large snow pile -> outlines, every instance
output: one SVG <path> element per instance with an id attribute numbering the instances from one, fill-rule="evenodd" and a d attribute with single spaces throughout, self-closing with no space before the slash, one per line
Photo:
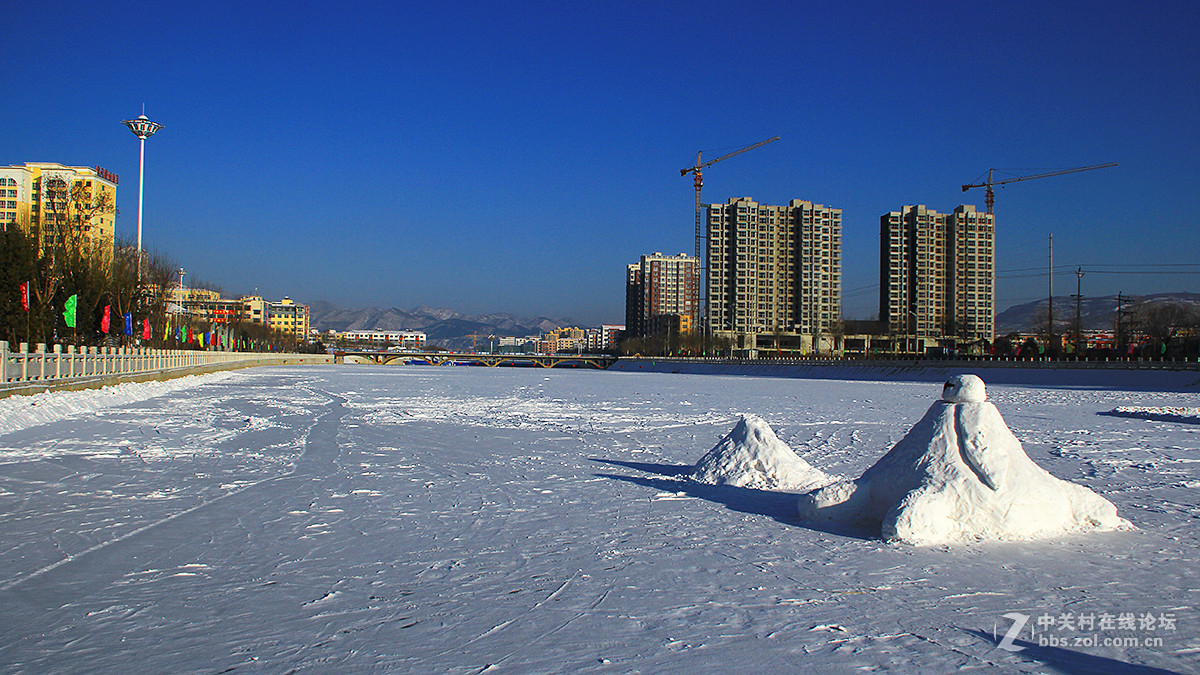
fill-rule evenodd
<path id="1" fill-rule="evenodd" d="M 922 546 L 983 538 L 1015 540 L 1044 538 L 1075 531 L 1125 529 L 1131 525 L 1118 516 L 1114 505 L 1086 488 L 1057 479 L 1030 460 L 994 405 L 987 400 L 983 381 L 973 375 L 959 375 L 946 382 L 942 396 L 900 442 L 854 482 L 839 482 L 801 496 L 798 506 L 801 517 L 809 521 L 833 520 L 845 523 L 879 523 L 883 538 Z"/>
<path id="2" fill-rule="evenodd" d="M 688 477 L 698 482 L 764 489 L 811 490 L 831 482 L 831 477 L 813 467 L 795 453 L 790 446 L 778 438 L 767 422 L 752 414 L 745 414 L 730 433 L 726 436 L 694 466 Z"/>
<path id="3" fill-rule="evenodd" d="M 1111 416 L 1124 417 L 1162 421 L 1166 421 L 1190 423 L 1200 423 L 1200 408 L 1192 407 L 1154 407 L 1132 406 L 1118 406 L 1107 414 Z"/>
<path id="4" fill-rule="evenodd" d="M 167 393 L 226 379 L 233 375 L 229 371 L 208 374 L 192 375 L 161 381 L 131 382 L 75 391 L 47 391 L 29 395 L 15 395 L 0 400 L 0 433 L 8 433 L 39 425 L 57 421 L 76 415 L 96 412 L 105 408 L 141 401 Z"/>

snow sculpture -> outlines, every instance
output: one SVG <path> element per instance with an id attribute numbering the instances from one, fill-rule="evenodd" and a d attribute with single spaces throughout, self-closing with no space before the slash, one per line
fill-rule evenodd
<path id="1" fill-rule="evenodd" d="M 730 433 L 726 436 L 696 464 L 688 476 L 697 482 L 764 489 L 809 490 L 829 483 L 832 479 L 826 474 L 814 468 L 801 458 L 784 442 L 778 438 L 767 422 L 752 414 L 745 414 Z"/>
<path id="2" fill-rule="evenodd" d="M 801 517 L 810 521 L 831 520 L 845 523 L 880 524 L 882 538 L 920 546 L 983 539 L 1021 540 L 1043 538 L 1074 531 L 1127 529 L 1132 526 L 1118 515 L 1114 505 L 1087 488 L 1057 479 L 1030 460 L 994 405 L 986 400 L 985 383 L 976 375 L 958 375 L 946 382 L 942 397 L 894 447 L 855 481 L 844 481 L 801 495 L 798 506 Z"/>

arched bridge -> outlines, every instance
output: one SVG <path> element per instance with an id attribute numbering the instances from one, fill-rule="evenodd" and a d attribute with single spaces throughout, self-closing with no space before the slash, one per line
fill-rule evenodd
<path id="1" fill-rule="evenodd" d="M 601 354 L 556 354 L 552 355 L 538 354 L 489 354 L 446 352 L 407 352 L 356 350 L 334 351 L 336 363 L 365 361 L 382 365 L 398 361 L 404 364 L 445 366 L 450 365 L 526 367 L 539 367 L 546 368 L 561 367 L 606 369 L 618 360 L 616 356 Z"/>

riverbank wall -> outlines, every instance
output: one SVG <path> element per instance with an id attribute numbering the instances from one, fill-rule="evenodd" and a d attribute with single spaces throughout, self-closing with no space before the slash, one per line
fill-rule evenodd
<path id="1" fill-rule="evenodd" d="M 1200 391 L 1200 361 L 1033 361 L 961 360 L 809 359 L 783 360 L 767 359 L 745 360 L 637 357 L 621 357 L 609 370 L 628 372 L 649 372 L 712 375 L 870 381 L 940 382 L 959 374 L 976 374 L 989 384 L 1003 384 L 1143 391 Z"/>

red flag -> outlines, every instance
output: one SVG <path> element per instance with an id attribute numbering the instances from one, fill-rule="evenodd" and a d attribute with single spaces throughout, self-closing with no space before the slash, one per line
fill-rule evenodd
<path id="1" fill-rule="evenodd" d="M 144 340 L 149 340 L 151 337 L 151 331 L 149 319 L 145 318 L 143 323 L 142 338 Z"/>
<path id="2" fill-rule="evenodd" d="M 193 335 L 192 326 L 187 327 L 186 340 L 187 343 L 191 343 L 193 340 Z"/>
<path id="3" fill-rule="evenodd" d="M 101 331 L 107 334 L 110 330 L 110 317 L 111 305 L 106 305 L 104 309 L 101 321 Z"/>
<path id="4" fill-rule="evenodd" d="M 21 303 L 22 309 L 28 313 L 30 310 L 29 282 L 25 282 L 20 285 Z"/>

